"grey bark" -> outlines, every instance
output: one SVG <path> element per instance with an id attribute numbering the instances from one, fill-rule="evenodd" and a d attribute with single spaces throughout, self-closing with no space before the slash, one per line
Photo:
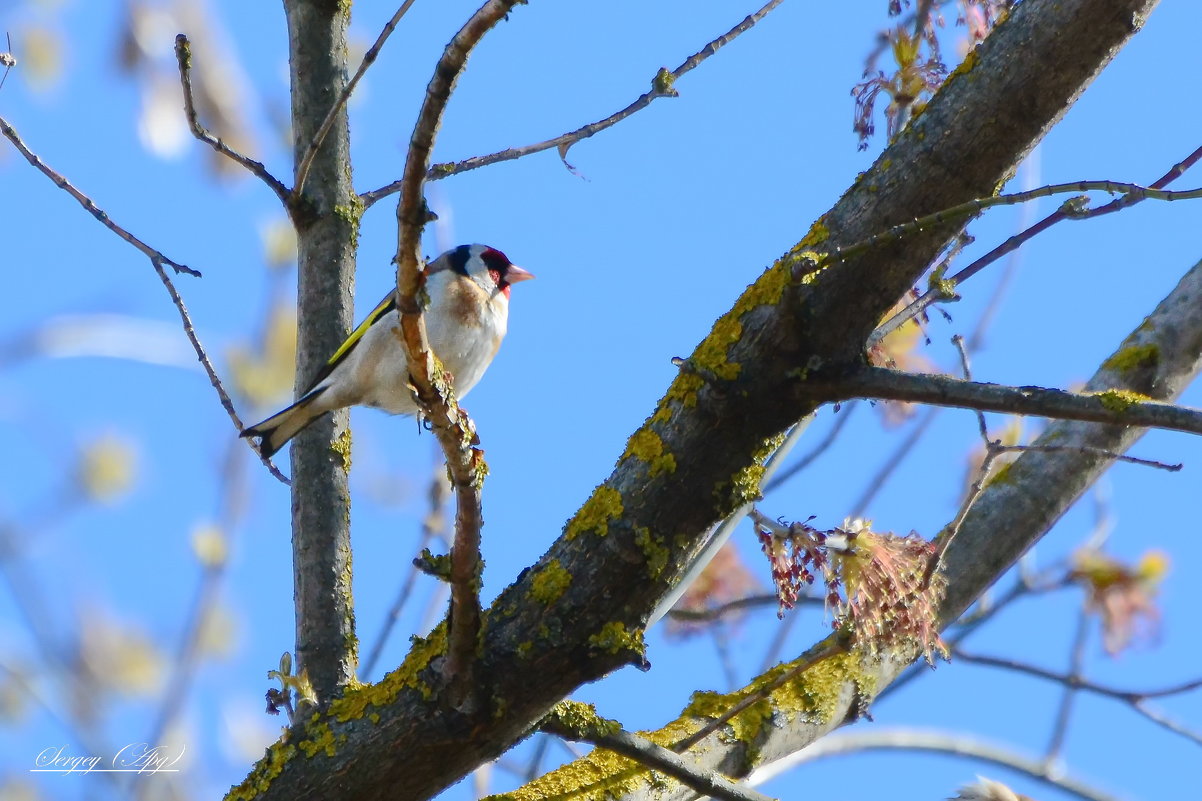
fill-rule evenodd
<path id="1" fill-rule="evenodd" d="M 349 464 L 348 413 L 342 411 L 318 421 L 297 436 L 292 445 L 292 495 L 294 594 L 298 669 L 304 668 L 322 704 L 341 689 L 354 674 L 357 652 L 350 587 L 351 571 L 348 476 Z M 352 329 L 357 204 L 351 181 L 348 126 L 344 107 L 316 155 L 303 197 L 292 199 L 292 215 L 298 234 L 298 303 L 297 392 L 302 390 Z M 294 158 L 299 161 L 321 122 L 347 82 L 346 45 L 349 5 L 323 0 L 285 0 L 289 36 Z"/>

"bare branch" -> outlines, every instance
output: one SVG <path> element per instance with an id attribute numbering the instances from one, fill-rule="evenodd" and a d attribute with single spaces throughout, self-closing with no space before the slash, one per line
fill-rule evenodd
<path id="1" fill-rule="evenodd" d="M 766 606 L 776 606 L 779 602 L 778 596 L 774 593 L 766 593 L 737 599 L 712 608 L 702 609 L 679 609 L 675 608 L 669 611 L 666 616 L 674 620 L 695 623 L 703 623 L 722 619 L 729 614 L 751 608 Z M 811 603 L 819 605 L 824 603 L 823 599 L 810 596 L 802 596 L 798 598 L 798 603 Z"/>
<path id="2" fill-rule="evenodd" d="M 1012 659 L 970 653 L 956 647 L 952 649 L 954 659 L 962 662 L 1000 668 L 1033 676 L 1061 684 L 1070 690 L 1080 690 L 1111 698 L 1123 702 L 1149 720 L 1202 746 L 1202 733 L 1197 733 L 1169 719 L 1146 704 L 1147 700 L 1192 692 L 1202 687 L 1202 677 L 1166 687 L 1147 690 L 1123 690 L 1089 681 L 1081 677 L 1078 668 L 1065 675 L 1038 666 Z"/>
<path id="3" fill-rule="evenodd" d="M 1052 732 L 1044 758 L 1044 765 L 1049 771 L 1056 770 L 1066 740 L 1077 689 L 1075 682 L 1080 679 L 1085 659 L 1085 648 L 1088 641 L 1089 619 L 1087 608 L 1083 606 L 1078 612 L 1075 631 L 1070 650 L 1070 669 L 1061 698 Z"/>
<path id="4" fill-rule="evenodd" d="M 236 430 L 240 432 L 244 426 L 210 359 L 199 340 L 186 307 L 176 288 L 159 261 L 152 258 L 152 264 L 178 311 L 184 331 L 219 398 L 221 404 L 233 423 Z M 252 443 L 251 447 L 273 477 L 286 485 L 291 485 L 290 481 L 274 464 L 270 459 L 263 457 L 259 448 Z"/>
<path id="5" fill-rule="evenodd" d="M 911 374 L 884 368 L 864 367 L 849 375 L 835 379 L 813 378 L 802 386 L 806 394 L 828 400 L 858 397 L 907 401 L 996 412 L 1137 427 L 1157 428 L 1202 434 L 1202 411 L 1159 401 L 1131 392 L 1111 390 L 1094 393 L 1076 393 L 1033 386 L 1018 387 L 967 381 L 946 376 Z"/>
<path id="6" fill-rule="evenodd" d="M 141 252 L 155 263 L 169 265 L 178 273 L 183 273 L 200 278 L 200 272 L 170 259 L 159 251 L 151 247 L 115 222 L 87 196 L 45 163 L 25 145 L 13 127 L 0 116 L 0 130 L 14 145 L 30 164 L 41 172 L 61 189 L 68 193 L 96 219 L 111 231 Z"/>
<path id="7" fill-rule="evenodd" d="M 235 151 L 210 132 L 200 123 L 195 105 L 191 77 L 191 62 L 192 56 L 190 42 L 186 35 L 181 33 L 176 36 L 175 49 L 183 93 L 186 117 L 191 131 L 197 139 L 213 148 L 217 152 L 229 158 L 263 181 L 288 208 L 290 203 L 291 191 L 267 170 L 263 164 Z"/>
<path id="8" fill-rule="evenodd" d="M 240 444 L 232 440 L 228 444 L 224 466 L 220 477 L 219 508 L 216 515 L 217 525 L 209 543 L 197 543 L 195 548 L 202 571 L 186 620 L 173 667 L 173 675 L 166 685 L 158 713 L 146 742 L 153 743 L 161 742 L 183 710 L 202 656 L 202 640 L 209 617 L 217 611 L 220 589 L 228 564 L 228 538 L 236 529 L 245 509 L 247 483 Z M 154 796 L 149 783 L 138 782 L 134 798 L 145 799 Z"/>
<path id="9" fill-rule="evenodd" d="M 769 481 L 762 482 L 762 493 L 766 494 L 774 490 L 806 469 L 827 451 L 831 447 L 850 419 L 852 413 L 859 404 L 853 401 L 845 406 L 824 438 L 794 464 Z"/>
<path id="10" fill-rule="evenodd" d="M 180 316 L 184 331 L 223 407 L 237 430 L 241 431 L 243 425 L 223 384 L 196 333 L 188 312 L 179 293 L 163 265 L 170 265 L 175 272 L 200 277 L 200 272 L 174 261 L 150 246 L 116 223 L 86 195 L 46 164 L 26 146 L 12 126 L 0 117 L 0 131 L 9 139 L 28 162 L 70 195 L 96 219 L 112 232 L 147 256 L 167 291 Z M 268 459 L 262 461 L 277 479 L 286 484 L 288 480 Z"/>
<path id="11" fill-rule="evenodd" d="M 1055 682 L 1078 689 L 1133 704 L 1151 698 L 1161 698 L 1191 692 L 1202 688 L 1202 677 L 1164 687 L 1146 690 L 1125 690 L 1089 681 L 1076 674 L 1063 674 L 1021 661 L 1007 658 L 978 654 L 966 651 L 958 647 L 953 647 L 953 659 L 968 663 L 1000 668 L 1022 673 Z"/>
<path id="12" fill-rule="evenodd" d="M 905 458 L 924 435 L 934 421 L 941 408 L 932 406 L 928 408 L 923 416 L 911 428 L 902 441 L 898 444 L 873 475 L 866 483 L 864 490 L 852 506 L 851 518 L 863 517 L 872 501 L 899 467 Z"/>
<path id="13" fill-rule="evenodd" d="M 1141 701 L 1133 705 L 1143 716 L 1167 730 L 1180 735 L 1192 741 L 1196 744 L 1202 745 L 1202 734 L 1194 731 L 1183 726 L 1159 711 L 1151 708 Z"/>
<path id="14" fill-rule="evenodd" d="M 375 61 L 385 43 L 395 29 L 401 19 L 415 0 L 405 0 L 380 33 L 376 41 L 364 55 L 360 65 L 327 114 L 298 164 L 293 192 L 296 197 L 301 195 L 318 149 L 324 141 L 340 110 L 347 102 L 365 72 Z"/>
<path id="15" fill-rule="evenodd" d="M 487 155 L 473 157 L 459 162 L 436 164 L 429 168 L 425 180 L 438 180 L 460 173 L 554 148 L 558 148 L 562 159 L 572 145 L 612 126 L 641 110 L 660 97 L 674 97 L 679 95 L 673 87 L 675 81 L 696 67 L 722 47 L 750 28 L 782 2 L 782 0 L 771 0 L 757 11 L 689 57 L 672 72 L 662 69 L 653 79 L 651 89 L 624 108 L 607 117 L 551 139 L 522 147 L 510 148 Z M 366 208 L 377 201 L 400 190 L 404 179 L 360 195 Z"/>
<path id="16" fill-rule="evenodd" d="M 448 43 L 429 83 L 410 142 L 398 206 L 397 288 L 401 343 L 405 351 L 411 383 L 423 414 L 429 421 L 445 455 L 457 500 L 454 544 L 451 553 L 451 605 L 448 653 L 443 672 L 449 685 L 451 705 L 470 709 L 475 703 L 470 697 L 476 686 L 473 677 L 480 627 L 479 578 L 482 567 L 479 553 L 482 518 L 480 491 L 487 470 L 481 450 L 472 446 L 477 439 L 472 421 L 456 404 L 445 375 L 430 352 L 419 298 L 426 279 L 420 256 L 421 233 L 429 217 L 423 190 L 434 143 L 447 102 L 474 46 L 519 0 L 487 0 Z"/>
<path id="17" fill-rule="evenodd" d="M 1015 251 L 1023 244 L 1054 225 L 1065 220 L 1090 218 L 1100 216 L 1118 211 L 1143 199 L 1130 195 L 1123 195 L 1102 206 L 1092 209 L 1074 211 L 1071 206 L 1063 205 L 1051 214 L 1010 238 L 948 279 L 951 286 L 958 286 L 1003 256 Z M 945 298 L 945 293 L 934 286 L 879 327 L 869 342 L 878 341 L 890 332 L 921 313 L 931 305 Z M 1150 189 L 1161 190 L 1182 175 L 1202 158 L 1201 146 L 1150 185 Z"/>
<path id="18" fill-rule="evenodd" d="M 433 538 L 441 533 L 446 525 L 444 511 L 449 490 L 442 465 L 436 465 L 428 493 L 429 509 L 421 527 L 421 535 L 415 551 L 420 554 Z M 405 580 L 383 624 L 377 639 L 361 669 L 361 678 L 365 679 L 371 675 L 389 638 L 391 632 L 410 596 L 420 573 L 416 565 L 411 565 Z"/>
<path id="19" fill-rule="evenodd" d="M 1049 786 L 1075 795 L 1087 801 L 1119 801 L 1115 797 L 1078 779 L 1050 771 L 1036 759 L 1016 753 L 1007 748 L 980 740 L 968 735 L 900 728 L 882 730 L 872 729 L 828 735 L 805 749 L 754 772 L 749 780 L 755 783 L 766 781 L 798 765 L 837 755 L 889 750 L 920 751 L 961 756 L 979 760 L 1020 772 Z"/>
<path id="20" fill-rule="evenodd" d="M 7 77 L 12 68 L 17 65 L 18 61 L 11 51 L 12 49 L 11 36 L 6 33 L 8 51 L 0 52 L 0 65 L 5 68 L 3 76 L 0 76 L 0 88 L 2 88 Z"/>

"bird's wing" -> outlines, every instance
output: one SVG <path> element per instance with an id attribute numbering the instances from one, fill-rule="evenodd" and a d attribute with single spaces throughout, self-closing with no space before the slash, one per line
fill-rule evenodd
<path id="1" fill-rule="evenodd" d="M 328 377 L 338 365 L 342 363 L 363 337 L 369 328 L 383 317 L 396 309 L 395 289 L 389 293 L 339 347 L 320 370 L 306 390 L 305 394 L 313 390 L 317 385 Z"/>

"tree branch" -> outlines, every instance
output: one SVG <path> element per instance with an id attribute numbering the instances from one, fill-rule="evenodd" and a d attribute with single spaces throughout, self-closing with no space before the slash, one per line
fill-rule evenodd
<path id="1" fill-rule="evenodd" d="M 1019 233 L 1014 235 L 946 280 L 950 286 L 957 287 L 1000 258 L 1015 251 L 1023 244 L 1063 220 L 1092 218 L 1115 212 L 1141 201 L 1141 196 L 1128 194 L 1123 195 L 1100 207 L 1072 213 L 1072 206 L 1064 203 L 1054 212 Z M 880 326 L 873 334 L 868 345 L 878 342 L 890 333 L 938 301 L 947 298 L 945 293 L 939 286 L 928 290 Z M 1162 190 L 1182 175 L 1189 168 L 1202 159 L 1202 147 L 1199 147 L 1149 186 L 1153 190 Z"/>
<path id="2" fill-rule="evenodd" d="M 233 423 L 236 430 L 241 431 L 243 424 L 217 372 L 196 333 L 188 311 L 178 291 L 163 265 L 170 265 L 175 272 L 200 277 L 201 272 L 174 261 L 150 246 L 116 223 L 86 195 L 43 161 L 29 149 L 12 126 L 0 117 L 0 130 L 14 145 L 30 164 L 40 171 L 57 186 L 68 193 L 96 219 L 112 232 L 147 256 L 164 286 L 179 314 L 184 332 L 218 397 L 222 407 Z M 286 485 L 290 482 L 274 465 L 255 451 L 272 475 Z"/>
<path id="3" fill-rule="evenodd" d="M 967 735 L 909 729 L 886 729 L 848 732 L 830 736 L 804 750 L 755 772 L 749 780 L 760 783 L 801 764 L 840 755 L 882 750 L 922 751 L 940 754 L 950 754 L 979 760 L 1020 772 L 1052 788 L 1067 792 L 1087 801 L 1119 801 L 1116 797 L 1079 779 L 1049 769 L 1038 760 L 1018 754 L 1004 747 L 986 742 Z"/>
<path id="4" fill-rule="evenodd" d="M 1202 744 L 1202 735 L 1166 719 L 1162 714 L 1146 705 L 1147 699 L 1167 697 L 1194 691 L 1202 687 L 1202 679 L 1195 679 L 1166 687 L 1148 690 L 1123 690 L 1095 683 L 1082 678 L 1077 669 L 1077 661 L 1074 655 L 1075 670 L 1067 674 L 1058 673 L 1038 666 L 1012 659 L 968 653 L 959 648 L 953 648 L 953 658 L 962 662 L 1000 668 L 1040 678 L 1063 685 L 1067 691 L 1086 691 L 1123 702 L 1143 717 L 1198 744 Z M 1056 753 L 1057 749 L 1049 749 Z"/>
<path id="5" fill-rule="evenodd" d="M 366 52 L 358 68 L 326 115 L 304 154 L 301 158 L 296 171 L 296 180 L 293 194 L 297 196 L 302 194 L 317 150 L 324 141 L 337 117 L 368 68 L 374 63 L 386 41 L 415 0 L 405 0 L 385 26 L 374 43 Z"/>
<path id="6" fill-rule="evenodd" d="M 1093 393 L 1077 393 L 1031 386 L 1017 387 L 969 381 L 941 375 L 907 373 L 886 368 L 864 367 L 846 376 L 835 379 L 814 378 L 800 385 L 799 395 L 826 400 L 865 398 L 907 401 L 1004 413 L 1140 427 L 1158 428 L 1202 435 L 1202 410 L 1171 404 L 1123 390 L 1105 390 Z"/>
<path id="7" fill-rule="evenodd" d="M 482 519 L 480 492 L 487 469 L 482 450 L 472 446 L 477 439 L 472 422 L 455 401 L 445 374 L 430 352 L 419 297 L 426 279 L 420 256 L 421 233 L 429 217 L 423 191 L 432 149 L 448 100 L 473 48 L 496 23 L 514 7 L 519 0 L 487 0 L 448 43 L 429 83 L 410 142 L 398 206 L 397 285 L 401 343 L 406 355 L 410 380 L 425 418 L 429 421 L 445 456 L 456 496 L 455 538 L 451 553 L 451 602 L 449 647 L 443 674 L 447 681 L 451 705 L 472 708 L 477 690 L 473 668 L 479 646 L 480 610 L 478 587 L 482 565 L 479 554 Z"/>
<path id="8" fill-rule="evenodd" d="M 572 145 L 614 125 L 646 107 L 659 97 L 675 97 L 679 95 L 673 87 L 674 82 L 738 36 L 748 30 L 783 1 L 771 0 L 757 11 L 689 57 L 673 71 L 661 70 L 652 80 L 652 88 L 627 106 L 607 117 L 551 139 L 522 147 L 510 148 L 487 155 L 474 157 L 458 162 L 436 164 L 428 169 L 426 180 L 439 180 L 450 176 L 496 163 L 516 159 L 556 147 L 566 164 L 566 153 Z M 377 201 L 401 190 L 403 179 L 360 195 L 366 208 Z"/>
<path id="9" fill-rule="evenodd" d="M 201 278 L 200 272 L 170 259 L 159 251 L 151 247 L 115 222 L 85 194 L 79 190 L 60 174 L 50 167 L 28 148 L 15 130 L 4 118 L 0 117 L 0 131 L 8 138 L 27 161 L 60 188 L 70 195 L 101 224 L 149 258 L 154 263 L 170 265 L 176 273 L 182 273 Z"/>
<path id="10" fill-rule="evenodd" d="M 177 35 L 175 42 L 175 50 L 180 76 L 184 100 L 185 114 L 191 131 L 195 138 L 211 147 L 217 152 L 229 158 L 263 181 L 276 195 L 286 207 L 290 207 L 291 191 L 269 172 L 263 164 L 235 151 L 206 129 L 199 120 L 194 100 L 194 95 L 191 79 L 191 61 L 192 57 L 190 41 L 186 35 L 182 33 Z"/>

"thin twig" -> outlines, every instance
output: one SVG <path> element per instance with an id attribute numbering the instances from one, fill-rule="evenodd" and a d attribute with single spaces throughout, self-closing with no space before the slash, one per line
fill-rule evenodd
<path id="1" fill-rule="evenodd" d="M 739 686 L 737 671 L 731 653 L 729 632 L 725 620 L 717 620 L 713 626 L 708 627 L 718 658 L 719 663 L 726 679 L 728 689 L 733 689 Z"/>
<path id="2" fill-rule="evenodd" d="M 242 431 L 243 425 L 213 365 L 198 338 L 183 300 L 163 266 L 169 265 L 177 272 L 199 277 L 200 272 L 172 260 L 150 246 L 116 223 L 86 195 L 46 164 L 26 146 L 12 126 L 0 117 L 0 130 L 17 148 L 28 162 L 75 199 L 96 219 L 107 228 L 148 257 L 166 289 L 180 316 L 185 333 L 218 396 L 222 406 L 238 431 Z M 259 456 L 274 477 L 286 484 L 291 482 L 268 460 Z"/>
<path id="3" fill-rule="evenodd" d="M 952 650 L 954 659 L 962 662 L 1000 668 L 1029 675 L 1058 683 L 1070 688 L 1088 692 L 1121 701 L 1129 705 L 1142 716 L 1166 729 L 1202 745 L 1202 733 L 1195 732 L 1168 718 L 1163 713 L 1145 704 L 1148 699 L 1167 697 L 1202 689 L 1202 679 L 1196 679 L 1152 690 L 1123 690 L 1089 681 L 1074 673 L 1064 674 L 1012 659 L 969 653 L 953 646 Z"/>
<path id="4" fill-rule="evenodd" d="M 430 167 L 425 180 L 437 180 L 496 163 L 515 159 L 554 148 L 558 148 L 562 158 L 566 156 L 567 150 L 574 144 L 614 125 L 646 107 L 653 101 L 661 97 L 674 97 L 678 94 L 673 87 L 675 81 L 696 67 L 722 47 L 750 28 L 782 2 L 782 0 L 771 0 L 757 11 L 689 57 L 673 71 L 661 70 L 652 81 L 652 88 L 626 107 L 607 117 L 551 139 L 522 147 L 510 148 L 487 155 L 473 157 L 459 162 L 437 164 Z M 360 195 L 365 207 L 369 207 L 377 201 L 400 190 L 404 179 Z"/>
<path id="5" fill-rule="evenodd" d="M 702 609 L 688 609 L 674 608 L 668 612 L 666 616 L 673 620 L 692 623 L 701 623 L 719 620 L 730 614 L 748 609 L 764 606 L 775 606 L 779 604 L 779 596 L 774 593 L 766 593 L 736 599 L 712 608 Z M 824 603 L 822 599 L 809 596 L 802 596 L 797 599 L 797 603 L 809 603 L 820 604 Z"/>
<path id="6" fill-rule="evenodd" d="M 1136 194 L 1124 194 L 1104 205 L 1093 209 L 1078 209 L 1067 203 L 1038 222 L 1010 238 L 948 279 L 951 286 L 958 286 L 1003 256 L 1016 250 L 1023 244 L 1054 225 L 1065 220 L 1091 218 L 1115 212 L 1146 199 Z M 870 346 L 906 322 L 924 312 L 929 306 L 946 296 L 939 288 L 931 288 L 879 327 L 868 340 Z M 1188 169 L 1202 159 L 1202 147 L 1199 147 L 1149 186 L 1150 190 L 1161 190 L 1185 173 Z"/>
<path id="7" fill-rule="evenodd" d="M 176 36 L 175 49 L 183 93 L 185 113 L 191 131 L 197 139 L 213 148 L 217 152 L 229 158 L 263 181 L 288 208 L 291 194 L 289 189 L 266 169 L 264 165 L 232 149 L 221 139 L 210 132 L 200 123 L 194 100 L 194 95 L 191 79 L 191 62 L 192 56 L 190 42 L 186 35 L 181 33 Z"/>
<path id="8" fill-rule="evenodd" d="M 539 776 L 542 760 L 550 746 L 553 739 L 550 735 L 542 734 L 537 737 L 537 741 L 532 755 L 525 771 L 519 774 L 523 777 L 523 783 L 527 784 L 533 781 Z"/>
<path id="9" fill-rule="evenodd" d="M 454 543 L 451 552 L 451 605 L 447 655 L 443 669 L 451 705 L 464 711 L 474 708 L 474 672 L 481 621 L 479 582 L 482 565 L 480 557 L 480 532 L 483 522 L 480 491 L 487 470 L 481 450 L 472 446 L 477 439 L 472 421 L 458 406 L 430 351 L 419 300 L 426 276 L 420 265 L 421 234 L 429 217 L 423 190 L 433 146 L 448 100 L 473 48 L 495 24 L 508 14 L 519 0 L 486 0 L 446 46 L 429 83 L 409 145 L 398 203 L 397 289 L 400 318 L 399 337 L 406 356 L 410 380 L 424 417 L 428 420 L 446 457 L 457 501 Z"/>
<path id="10" fill-rule="evenodd" d="M 1123 462 L 1173 472 L 1177 472 L 1184 468 L 1184 463 L 1167 463 L 1162 461 L 1130 456 L 1105 449 L 1087 446 L 1029 445 L 1005 445 L 999 444 L 995 441 L 991 447 L 1001 453 L 1032 451 L 1049 453 L 1070 451 L 1080 453 L 1090 453 Z"/>
<path id="11" fill-rule="evenodd" d="M 973 758 L 1017 771 L 1056 789 L 1073 794 L 1086 801 L 1117 801 L 1116 797 L 1077 778 L 1049 772 L 1038 760 L 1017 753 L 1005 747 L 979 740 L 967 734 L 909 729 L 864 729 L 828 735 L 804 749 L 755 771 L 747 781 L 759 784 L 801 764 L 838 755 L 883 750 L 917 751 Z"/>
<path id="12" fill-rule="evenodd" d="M 921 586 L 925 589 L 940 566 L 947 549 L 955 537 L 973 505 L 982 493 L 994 461 L 1001 455 L 1000 451 L 994 448 L 995 443 L 990 440 L 987 424 L 983 412 L 978 409 L 973 409 L 978 423 L 978 429 L 984 443 L 985 453 L 977 470 L 977 474 L 953 520 L 945 530 L 940 539 L 938 547 L 929 562 L 924 574 Z M 963 376 L 966 381 L 972 380 L 969 355 L 962 337 L 957 334 L 951 339 L 959 355 Z M 1000 439 L 996 444 L 1000 446 Z"/>
<path id="13" fill-rule="evenodd" d="M 877 470 L 852 508 L 851 518 L 864 517 L 868 508 L 878 493 L 901 466 L 918 441 L 922 438 L 941 412 L 942 408 L 931 406 Z M 970 354 L 975 353 L 982 345 L 985 335 L 994 319 L 1018 266 L 1018 255 L 1016 251 L 1009 260 L 984 310 L 978 319 L 974 329 L 968 338 L 966 346 Z M 1025 188 L 1030 188 L 1030 170 L 1024 170 Z M 1030 206 L 1023 206 L 1023 215 L 1027 216 Z"/>
<path id="14" fill-rule="evenodd" d="M 665 616 L 675 605 L 691 585 L 702 573 L 732 535 L 734 531 L 753 507 L 753 503 L 745 503 L 720 522 L 708 536 L 706 543 L 689 564 L 673 589 L 661 599 L 650 615 L 646 625 L 648 629 Z M 782 442 L 765 462 L 760 480 L 764 482 L 770 481 L 813 420 L 815 415 L 811 414 L 798 421 L 788 432 Z"/>
<path id="15" fill-rule="evenodd" d="M 806 469 L 828 450 L 833 444 L 848 422 L 853 411 L 859 404 L 853 401 L 844 405 L 831 428 L 823 439 L 795 463 L 768 482 L 761 485 L 761 493 L 766 494 L 774 490 Z"/>
<path id="16" fill-rule="evenodd" d="M 362 667 L 360 675 L 363 680 L 372 674 L 392 631 L 411 595 L 420 572 L 415 564 L 411 564 L 405 580 L 385 620 L 375 643 Z M 419 554 L 443 528 L 445 524 L 444 509 L 447 501 L 448 489 L 443 466 L 437 465 L 431 480 L 428 496 L 430 507 L 421 527 L 421 535 L 415 552 Z"/>
<path id="17" fill-rule="evenodd" d="M 939 567 L 946 552 L 975 502 L 982 494 L 994 462 L 1005 453 L 1028 451 L 1055 452 L 1068 451 L 1093 453 L 1108 458 L 1175 472 L 1182 468 L 1181 464 L 1172 465 L 1157 461 L 1122 455 L 1105 449 L 1084 447 L 1036 445 L 1005 445 L 999 440 L 991 440 L 983 412 L 978 407 L 974 408 L 980 434 L 984 444 L 985 452 L 975 478 L 955 517 L 942 534 L 937 551 L 932 557 L 924 576 L 923 586 L 927 585 L 931 577 Z M 956 334 L 951 340 L 959 352 L 964 380 L 972 380 L 968 352 L 962 337 Z"/>
<path id="18" fill-rule="evenodd" d="M 713 770 L 707 770 L 671 751 L 638 735 L 621 729 L 607 733 L 571 731 L 552 722 L 544 722 L 543 729 L 566 739 L 584 741 L 626 757 L 644 766 L 671 776 L 702 795 L 729 801 L 771 801 L 771 797 L 744 785 L 732 781 Z"/>
<path id="19" fill-rule="evenodd" d="M 301 195 L 317 151 L 328 134 L 340 109 L 344 106 L 368 68 L 375 62 L 383 46 L 397 26 L 401 19 L 415 0 L 405 0 L 382 30 L 374 44 L 366 52 L 357 70 L 323 120 L 317 132 L 308 146 L 297 168 L 293 194 L 297 196 Z"/>
<path id="20" fill-rule="evenodd" d="M 144 254 L 154 263 L 170 265 L 177 273 L 183 273 L 200 278 L 200 272 L 170 259 L 159 251 L 151 247 L 115 222 L 87 196 L 45 163 L 25 145 L 13 127 L 0 116 L 0 130 L 14 145 L 30 164 L 41 172 L 61 189 L 67 192 L 97 220 L 111 231 Z"/>
<path id="21" fill-rule="evenodd" d="M 17 65 L 18 61 L 12 52 L 11 36 L 6 33 L 8 51 L 0 52 L 0 65 L 5 68 L 4 74 L 0 79 L 0 88 L 2 88 L 7 77 L 12 68 Z"/>
<path id="22" fill-rule="evenodd" d="M 1127 690 L 1096 683 L 1083 678 L 1079 673 L 1064 674 L 1028 663 L 1008 658 L 985 655 L 968 652 L 958 647 L 952 647 L 953 659 L 962 662 L 1000 668 L 1041 678 L 1073 688 L 1132 704 L 1152 698 L 1162 698 L 1191 692 L 1202 688 L 1202 677 L 1159 688 L 1148 690 Z"/>
<path id="23" fill-rule="evenodd" d="M 878 493 L 929 428 L 940 411 L 940 407 L 931 406 L 927 409 L 924 415 L 911 428 L 905 437 L 882 463 L 875 474 L 870 478 L 860 496 L 852 506 L 851 518 L 862 518 Z"/>
<path id="24" fill-rule="evenodd" d="M 152 263 L 179 313 L 184 331 L 220 400 L 222 406 L 238 431 L 242 430 L 244 426 L 212 363 L 197 336 L 188 312 L 178 291 L 158 260 L 152 257 Z M 291 482 L 269 459 L 263 456 L 259 447 L 251 443 L 250 446 L 271 474 L 282 483 L 290 486 Z"/>
<path id="25" fill-rule="evenodd" d="M 225 552 L 218 554 L 199 554 L 202 571 L 186 620 L 173 668 L 173 676 L 167 684 L 156 719 L 146 742 L 153 744 L 161 743 L 184 708 L 201 659 L 203 641 L 206 625 L 217 608 L 220 588 L 228 565 L 229 538 L 238 528 L 246 507 L 246 485 L 244 465 L 239 444 L 230 440 L 220 480 L 220 507 L 217 514 L 217 533 L 222 539 L 220 547 Z M 139 781 L 133 794 L 137 798 L 148 798 L 152 796 L 151 783 Z"/>
<path id="26" fill-rule="evenodd" d="M 1044 757 L 1044 766 L 1050 772 L 1059 769 L 1058 763 L 1067 735 L 1075 699 L 1085 660 L 1085 648 L 1088 640 L 1089 624 L 1089 613 L 1083 605 L 1078 612 L 1076 628 L 1070 650 L 1070 669 L 1064 687 L 1053 728 Z"/>
<path id="27" fill-rule="evenodd" d="M 1159 711 L 1151 708 L 1141 701 L 1132 705 L 1137 711 L 1149 720 L 1166 729 L 1190 740 L 1197 744 L 1202 746 L 1202 734 L 1189 729 L 1176 722 Z"/>

